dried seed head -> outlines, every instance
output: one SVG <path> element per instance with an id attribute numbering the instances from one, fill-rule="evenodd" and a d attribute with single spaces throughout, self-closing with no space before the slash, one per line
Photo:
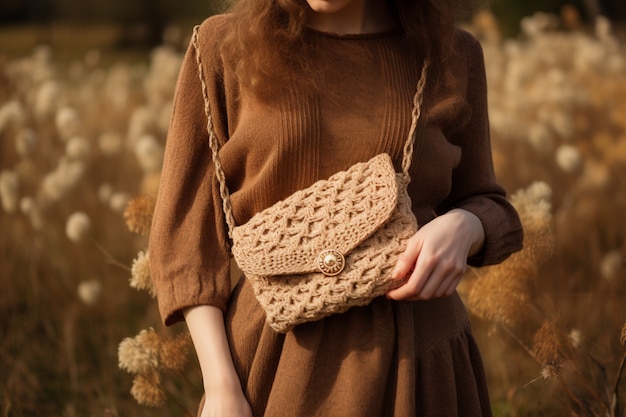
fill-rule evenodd
<path id="1" fill-rule="evenodd" d="M 618 250 L 613 250 L 604 255 L 600 263 L 600 269 L 601 275 L 606 281 L 611 281 L 618 277 L 620 273 L 624 270 L 626 264 L 623 254 Z"/>
<path id="2" fill-rule="evenodd" d="M 161 388 L 161 379 L 159 373 L 155 372 L 152 372 L 147 374 L 136 375 L 133 381 L 133 385 L 131 389 L 131 394 L 139 404 L 152 407 L 159 407 L 163 405 L 166 399 L 166 396 L 164 392 Z"/>
<path id="3" fill-rule="evenodd" d="M 534 336 L 532 352 L 535 358 L 543 367 L 542 374 L 545 378 L 559 376 L 563 363 L 562 348 L 558 326 L 554 320 L 545 320 Z"/>
<path id="4" fill-rule="evenodd" d="M 127 205 L 130 198 L 126 193 L 122 192 L 114 192 L 111 196 L 108 202 L 111 209 L 116 212 L 122 213 L 125 209 Z"/>
<path id="5" fill-rule="evenodd" d="M 580 171 L 582 167 L 582 158 L 580 153 L 576 147 L 572 145 L 568 144 L 564 144 L 557 149 L 556 156 L 557 165 L 566 173 L 576 173 Z"/>
<path id="6" fill-rule="evenodd" d="M 90 219 L 88 215 L 82 212 L 74 212 L 68 219 L 66 225 L 66 234 L 69 239 L 74 242 L 79 242 L 83 240 L 89 233 L 91 228 L 91 224 Z"/>
<path id="7" fill-rule="evenodd" d="M 138 140 L 142 135 L 147 134 L 155 130 L 157 124 L 156 117 L 153 110 L 147 106 L 141 106 L 135 108 L 130 116 L 130 119 L 128 124 L 127 141 L 127 145 L 133 147 L 137 144 Z"/>
<path id="8" fill-rule="evenodd" d="M 84 304 L 91 306 L 95 305 L 98 301 L 101 295 L 102 291 L 102 285 L 100 281 L 96 280 L 90 280 L 81 282 L 78 287 L 78 293 L 79 297 Z"/>
<path id="9" fill-rule="evenodd" d="M 157 295 L 151 279 L 149 267 L 149 252 L 140 251 L 132 264 L 131 273 L 130 286 L 135 289 L 147 291 L 153 298 Z"/>
<path id="10" fill-rule="evenodd" d="M 532 265 L 537 266 L 541 264 L 551 257 L 554 246 L 554 235 L 552 224 L 551 204 L 549 200 L 552 192 L 551 188 L 546 183 L 540 182 L 536 182 L 527 188 L 518 191 L 511 197 L 511 201 L 518 212 L 524 229 L 524 249 L 518 254 L 519 262 L 525 262 L 528 266 Z"/>
<path id="11" fill-rule="evenodd" d="M 164 341 L 161 347 L 161 354 L 160 358 L 162 363 L 163 368 L 175 371 L 180 371 L 184 369 L 192 342 L 189 333 L 181 333 L 174 338 Z"/>
<path id="12" fill-rule="evenodd" d="M 14 100 L 3 103 L 5 104 L 0 105 L 0 132 L 4 131 L 11 127 L 19 126 L 23 124 L 26 118 L 26 112 L 23 105 L 17 100 Z"/>
<path id="13" fill-rule="evenodd" d="M 622 345 L 626 345 L 626 324 L 624 324 L 624 325 L 622 328 L 620 338 L 620 342 Z"/>
<path id="14" fill-rule="evenodd" d="M 128 203 L 124 212 L 124 216 L 128 227 L 131 232 L 144 236 L 148 235 L 150 228 L 155 205 L 155 201 L 152 197 L 146 196 L 142 196 L 131 199 Z"/>
<path id="15" fill-rule="evenodd" d="M 55 121 L 57 129 L 61 139 L 65 141 L 78 133 L 80 126 L 80 120 L 78 112 L 74 108 L 68 107 L 62 107 L 57 111 Z"/>
<path id="16" fill-rule="evenodd" d="M 21 213 L 25 215 L 29 215 L 34 209 L 35 211 L 35 204 L 36 206 L 35 200 L 31 197 L 23 197 L 20 201 L 19 205 Z"/>
<path id="17" fill-rule="evenodd" d="M 89 142 L 85 137 L 79 136 L 74 136 L 67 140 L 66 147 L 66 155 L 72 160 L 83 160 L 87 158 L 90 154 L 91 150 L 91 146 Z"/>
<path id="18" fill-rule="evenodd" d="M 141 167 L 146 174 L 159 171 L 161 170 L 164 152 L 163 147 L 153 135 L 143 135 L 138 140 L 135 147 L 135 154 Z"/>
<path id="19" fill-rule="evenodd" d="M 41 197 L 45 203 L 52 203 L 60 201 L 67 193 L 77 185 L 83 177 L 86 169 L 85 164 L 81 161 L 70 160 L 68 157 L 62 157 L 58 165 L 55 170 L 47 174 L 44 178 L 41 187 Z"/>
<path id="20" fill-rule="evenodd" d="M 543 364 L 542 366 L 541 375 L 544 379 L 549 380 L 557 379 L 561 376 L 562 372 L 562 367 L 563 369 L 562 363 L 553 363 L 549 364 Z"/>
<path id="21" fill-rule="evenodd" d="M 12 213 L 16 212 L 19 204 L 19 177 L 14 171 L 2 171 L 0 174 L 0 201 L 3 208 L 7 213 Z"/>
<path id="22" fill-rule="evenodd" d="M 132 374 L 146 374 L 152 371 L 156 371 L 160 369 L 159 352 L 161 343 L 160 336 L 151 328 L 146 330 L 142 330 L 138 335 L 133 338 L 127 338 L 122 341 L 118 348 L 118 363 L 119 367 Z"/>
<path id="23" fill-rule="evenodd" d="M 42 120 L 50 115 L 54 114 L 62 92 L 62 87 L 60 86 L 58 81 L 52 80 L 48 80 L 41 85 L 36 93 L 35 100 L 33 107 L 33 111 L 34 115 L 38 120 Z"/>
<path id="24" fill-rule="evenodd" d="M 495 266 L 489 267 L 483 275 L 474 281 L 469 293 L 467 303 L 468 307 L 472 313 L 485 320 L 492 321 L 511 327 L 519 323 L 528 307 L 529 300 L 525 283 L 528 275 L 534 276 L 535 271 L 519 268 L 513 263 L 508 262 Z"/>
<path id="25" fill-rule="evenodd" d="M 578 348 L 581 346 L 581 342 L 582 338 L 580 330 L 576 329 L 572 329 L 569 334 L 569 340 L 571 341 L 572 345 L 574 348 Z"/>
<path id="26" fill-rule="evenodd" d="M 104 204 L 108 204 L 110 199 L 114 192 L 113 187 L 110 183 L 102 183 L 98 188 L 97 195 L 98 193 L 98 199 L 100 202 Z"/>

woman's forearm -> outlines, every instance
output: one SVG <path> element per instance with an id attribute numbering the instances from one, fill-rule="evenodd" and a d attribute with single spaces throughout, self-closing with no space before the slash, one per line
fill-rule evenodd
<path id="1" fill-rule="evenodd" d="M 225 330 L 223 314 L 219 308 L 208 305 L 187 308 L 183 313 L 196 350 L 202 373 L 205 390 L 215 387 L 236 386 L 240 387 L 240 383 L 234 367 Z"/>

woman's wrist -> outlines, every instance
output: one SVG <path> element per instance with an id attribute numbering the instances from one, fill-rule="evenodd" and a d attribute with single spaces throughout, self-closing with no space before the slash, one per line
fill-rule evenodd
<path id="1" fill-rule="evenodd" d="M 241 390 L 241 384 L 237 373 L 232 365 L 232 358 L 228 358 L 224 362 L 218 363 L 206 364 L 202 367 L 203 384 L 206 391 L 213 390 L 224 390 L 226 391 Z"/>
<path id="2" fill-rule="evenodd" d="M 448 214 L 459 216 L 462 220 L 462 226 L 467 232 L 469 243 L 468 256 L 472 256 L 475 255 L 481 251 L 484 245 L 485 239 L 485 231 L 482 222 L 478 216 L 468 210 L 457 208 L 448 212 Z"/>

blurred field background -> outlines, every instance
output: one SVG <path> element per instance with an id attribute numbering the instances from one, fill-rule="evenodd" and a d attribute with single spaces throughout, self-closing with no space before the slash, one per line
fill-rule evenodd
<path id="1" fill-rule="evenodd" d="M 146 231 L 156 190 L 175 81 L 192 26 L 222 6 L 199 1 L 106 2 L 63 0 L 4 0 L 0 5 L 0 345 L 0 412 L 2 416 L 192 416 L 202 391 L 200 375 L 183 326 L 163 329 L 150 290 Z M 495 416 L 626 416 L 626 378 L 623 374 L 626 337 L 626 93 L 625 4 L 622 0 L 581 2 L 492 0 L 487 11 L 474 14 L 464 25 L 483 42 L 488 74 L 494 160 L 499 177 L 522 216 L 526 230 L 525 250 L 498 267 L 469 271 L 461 289 L 469 307 L 486 364 Z"/>

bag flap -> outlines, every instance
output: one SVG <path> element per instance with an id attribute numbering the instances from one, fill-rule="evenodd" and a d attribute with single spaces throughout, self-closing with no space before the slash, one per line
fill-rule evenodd
<path id="1" fill-rule="evenodd" d="M 347 170 L 335 174 L 326 180 L 318 181 L 308 188 L 297 192 L 257 214 L 246 223 L 234 228 L 232 252 L 238 265 L 245 274 L 264 276 L 295 274 L 318 271 L 318 258 L 323 250 L 333 250 L 345 255 L 356 247 L 387 221 L 397 204 L 398 190 L 395 170 L 388 154 L 380 154 L 367 162 L 355 164 Z"/>

